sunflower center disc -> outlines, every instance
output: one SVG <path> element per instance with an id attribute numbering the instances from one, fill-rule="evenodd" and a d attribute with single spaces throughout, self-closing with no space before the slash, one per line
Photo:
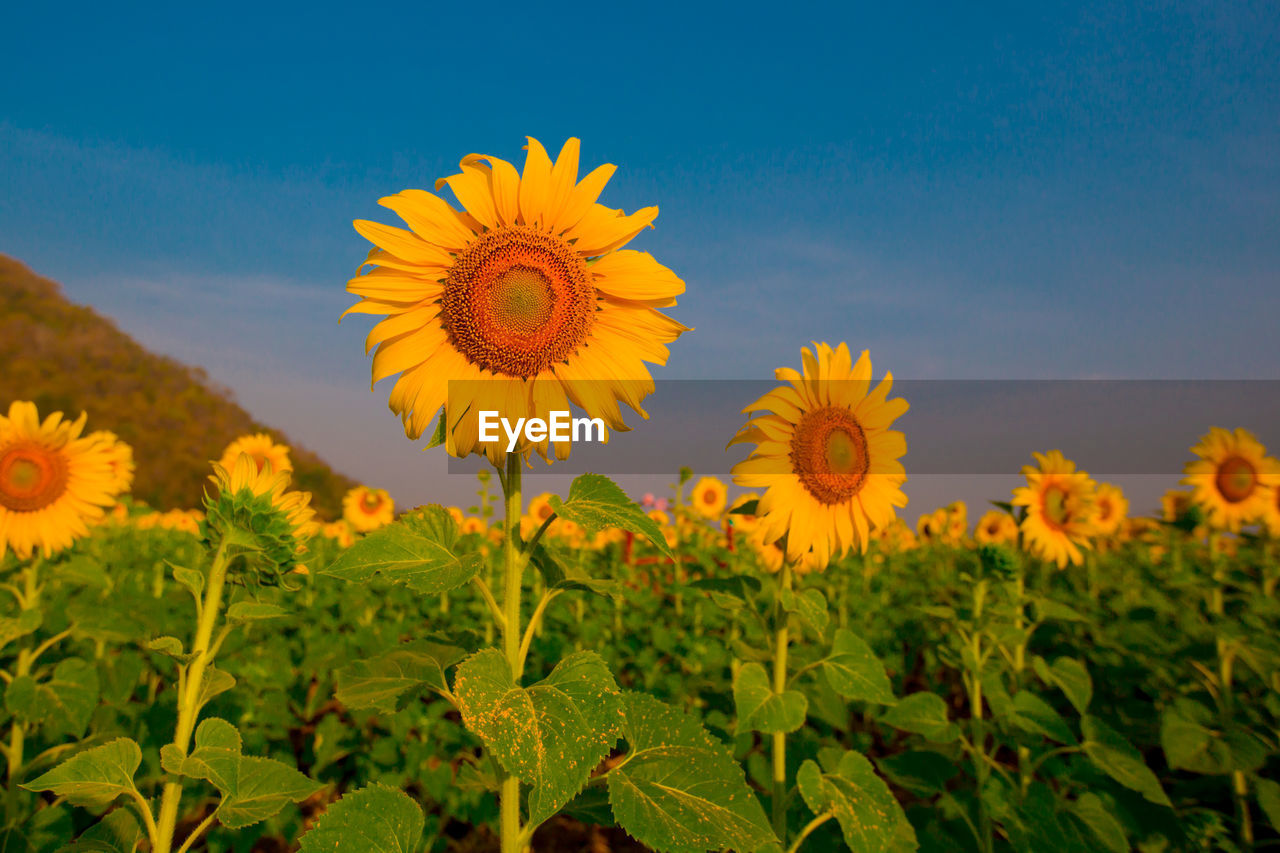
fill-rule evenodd
<path id="1" fill-rule="evenodd" d="M 490 231 L 464 249 L 451 269 L 443 287 L 442 318 L 454 346 L 474 365 L 505 376 L 530 378 L 573 355 L 586 338 L 594 318 L 597 294 L 585 263 L 565 241 L 522 225 Z"/>
<path id="2" fill-rule="evenodd" d="M 1071 517 L 1071 512 L 1066 491 L 1058 486 L 1049 486 L 1043 494 L 1043 514 L 1046 520 L 1055 526 L 1060 528 L 1066 525 Z"/>
<path id="3" fill-rule="evenodd" d="M 371 513 L 377 509 L 378 509 L 381 504 L 381 499 L 377 495 L 367 494 L 362 498 L 362 506 L 366 513 Z"/>
<path id="4" fill-rule="evenodd" d="M 68 479 L 67 462 L 61 455 L 33 442 L 20 442 L 4 450 L 0 455 L 0 505 L 9 510 L 19 512 L 33 512 L 52 504 L 65 492 Z"/>
<path id="5" fill-rule="evenodd" d="M 790 452 L 792 465 L 806 489 L 818 500 L 827 504 L 840 503 L 857 494 L 864 485 L 869 467 L 867 440 L 862 427 L 847 409 L 831 406 L 805 413 L 794 431 Z"/>
<path id="6" fill-rule="evenodd" d="M 1222 463 L 1219 467 L 1216 479 L 1217 489 L 1228 503 L 1238 503 L 1247 499 L 1253 494 L 1256 483 L 1256 473 L 1254 467 L 1245 459 L 1238 457 L 1231 457 Z"/>

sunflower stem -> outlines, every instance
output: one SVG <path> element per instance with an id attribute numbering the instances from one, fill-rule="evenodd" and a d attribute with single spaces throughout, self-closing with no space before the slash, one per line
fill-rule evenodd
<path id="1" fill-rule="evenodd" d="M 173 744 L 183 753 L 187 752 L 200 709 L 199 698 L 207 668 L 212 663 L 211 642 L 219 614 L 229 561 L 228 552 L 228 541 L 224 538 L 217 549 L 208 576 L 192 649 L 192 658 L 178 695 L 178 720 Z M 170 782 L 164 785 L 153 853 L 168 853 L 172 849 L 182 791 L 181 782 Z"/>
<path id="2" fill-rule="evenodd" d="M 781 604 L 782 591 L 792 589 L 792 575 L 790 566 L 784 559 L 780 581 L 778 599 L 775 603 L 775 648 L 773 666 L 773 692 L 780 697 L 785 692 L 787 685 L 788 617 Z M 786 769 L 786 735 L 782 732 L 774 732 L 772 737 L 773 789 L 772 812 L 772 824 L 780 844 L 785 847 L 787 826 L 786 799 L 787 786 Z"/>
<path id="3" fill-rule="evenodd" d="M 506 459 L 505 475 L 500 468 L 499 473 L 504 493 L 505 522 L 503 543 L 505 579 L 503 604 L 504 608 L 503 633 L 504 653 L 516 684 L 521 681 L 523 665 L 521 653 L 522 632 L 521 628 L 522 560 L 519 537 L 519 528 L 522 512 L 521 480 L 523 457 L 516 453 L 508 453 Z M 502 853 L 520 853 L 521 844 L 520 803 L 520 779 L 513 774 L 503 778 L 500 795 L 500 832 Z"/>

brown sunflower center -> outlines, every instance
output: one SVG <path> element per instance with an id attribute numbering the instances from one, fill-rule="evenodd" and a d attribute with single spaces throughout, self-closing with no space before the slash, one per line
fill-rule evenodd
<path id="1" fill-rule="evenodd" d="M 703 497 L 704 503 L 711 505 L 717 502 L 718 494 L 716 490 L 712 488 L 704 489 Z"/>
<path id="2" fill-rule="evenodd" d="M 54 503 L 65 493 L 69 478 L 67 461 L 63 455 L 32 441 L 19 441 L 0 451 L 0 506 L 15 512 L 34 512 Z"/>
<path id="3" fill-rule="evenodd" d="M 808 491 L 818 500 L 826 504 L 840 503 L 856 495 L 864 486 L 869 468 L 868 447 L 865 432 L 851 412 L 841 407 L 830 406 L 805 413 L 796 427 L 791 441 L 790 456 L 793 468 Z"/>
<path id="4" fill-rule="evenodd" d="M 366 493 L 363 497 L 361 503 L 362 509 L 367 513 L 372 513 L 381 507 L 382 503 L 380 496 L 374 493 Z"/>
<path id="5" fill-rule="evenodd" d="M 1100 498 L 1097 502 L 1097 517 L 1099 522 L 1104 523 L 1110 521 L 1113 511 L 1113 507 L 1110 498 Z"/>
<path id="6" fill-rule="evenodd" d="M 1254 492 L 1257 482 L 1256 471 L 1250 462 L 1240 457 L 1231 457 L 1223 462 L 1218 468 L 1216 479 L 1216 485 L 1219 492 L 1228 503 L 1239 503 L 1250 497 Z"/>
<path id="7" fill-rule="evenodd" d="M 1070 522 L 1072 517 L 1072 510 L 1070 496 L 1066 490 L 1060 486 L 1051 485 L 1044 492 L 1042 498 L 1042 509 L 1045 520 L 1055 527 L 1062 528 Z"/>
<path id="8" fill-rule="evenodd" d="M 443 322 L 455 347 L 474 365 L 508 376 L 529 378 L 572 356 L 587 337 L 594 319 L 596 291 L 584 260 L 563 240 L 521 225 L 490 231 L 469 245 L 458 257 L 445 282 L 442 309 Z"/>

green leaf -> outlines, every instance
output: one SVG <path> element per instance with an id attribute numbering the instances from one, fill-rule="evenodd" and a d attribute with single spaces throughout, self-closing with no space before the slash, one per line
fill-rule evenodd
<path id="1" fill-rule="evenodd" d="M 823 672 L 832 688 L 844 698 L 889 705 L 897 702 L 883 665 L 868 645 L 859 637 L 849 630 L 841 628 L 836 631 L 831 652 L 822 662 Z"/>
<path id="2" fill-rule="evenodd" d="M 465 657 L 465 651 L 461 648 L 425 641 L 420 641 L 393 649 L 374 658 L 354 662 L 337 670 L 337 700 L 352 709 L 375 709 L 388 713 L 394 713 L 402 709 L 406 694 L 417 697 L 424 688 L 442 693 L 447 692 L 446 669 L 457 663 Z"/>
<path id="3" fill-rule="evenodd" d="M 424 816 L 418 804 L 404 792 L 379 783 L 375 783 L 349 794 L 330 805 L 313 829 L 301 837 L 301 853 L 339 853 L 343 851 L 359 851 L 363 853 L 417 853 L 424 826 Z"/>
<path id="4" fill-rule="evenodd" d="M 169 562 L 175 580 L 188 590 L 197 603 L 201 603 L 201 597 L 205 583 L 205 577 L 202 572 L 183 567 L 173 563 Z"/>
<path id="5" fill-rule="evenodd" d="M 228 621 L 235 624 L 283 617 L 291 615 L 291 611 L 271 603 L 251 601 L 238 601 L 229 606 L 226 615 Z"/>
<path id="6" fill-rule="evenodd" d="M 591 651 L 578 652 L 560 661 L 546 679 L 526 689 L 515 683 L 505 657 L 496 649 L 484 649 L 462 662 L 456 670 L 454 692 L 465 725 L 479 736 L 504 769 L 530 785 L 529 822 L 536 826 L 550 817 L 576 795 L 586 783 L 592 770 L 605 758 L 619 737 L 621 716 L 620 695 L 611 672 L 599 655 Z"/>
<path id="7" fill-rule="evenodd" d="M 50 791 L 57 797 L 65 797 L 74 805 L 90 808 L 104 808 L 122 794 L 136 793 L 133 778 L 141 763 L 141 751 L 137 743 L 127 738 L 120 738 L 77 754 L 43 775 L 21 787 L 33 791 Z"/>
<path id="8" fill-rule="evenodd" d="M 1170 767 L 1205 774 L 1221 774 L 1229 772 L 1231 765 L 1230 747 L 1211 726 L 1216 722 L 1211 711 L 1195 701 L 1181 697 L 1164 709 L 1161 715 L 1161 744 Z"/>
<path id="9" fill-rule="evenodd" d="M 748 786 L 742 769 L 727 747 L 710 736 L 697 721 L 680 710 L 641 693 L 625 693 L 622 700 L 625 715 L 623 734 L 630 747 L 623 762 L 607 775 L 609 795 L 615 819 L 634 839 L 662 853 L 695 853 L 730 848 L 741 853 L 751 853 L 777 842 L 758 800 Z"/>
<path id="10" fill-rule="evenodd" d="M 765 669 L 759 663 L 745 663 L 739 670 L 733 681 L 733 694 L 738 717 L 737 732 L 758 731 L 763 733 L 792 732 L 802 727 L 807 716 L 808 700 L 804 694 L 794 690 L 786 690 L 780 695 L 774 692 Z"/>
<path id="11" fill-rule="evenodd" d="M 217 696 L 233 688 L 236 683 L 235 678 L 226 672 L 211 666 L 205 670 L 196 704 L 196 713 Z"/>
<path id="12" fill-rule="evenodd" d="M 147 837 L 146 832 L 131 808 L 117 808 L 108 813 L 103 819 L 79 836 L 73 845 L 65 849 L 65 853 L 128 853 L 134 853 Z"/>
<path id="13" fill-rule="evenodd" d="M 1072 812 L 1093 834 L 1102 844 L 1104 848 L 1112 853 L 1128 853 L 1131 848 L 1123 825 L 1111 812 L 1096 794 L 1089 792 L 1084 794 L 1071 805 Z"/>
<path id="14" fill-rule="evenodd" d="M 619 598 L 622 594 L 622 584 L 614 580 L 592 578 L 580 567 L 572 565 L 566 567 L 550 553 L 541 541 L 530 554 L 530 559 L 541 575 L 548 589 L 566 591 L 582 591 L 610 598 Z"/>
<path id="15" fill-rule="evenodd" d="M 1096 718 L 1085 715 L 1080 722 L 1085 740 L 1083 744 L 1084 752 L 1095 765 L 1121 784 L 1141 794 L 1148 800 L 1159 805 L 1173 807 L 1156 776 L 1144 762 L 1140 753 L 1118 733 Z"/>
<path id="16" fill-rule="evenodd" d="M 1035 657 L 1033 666 L 1037 674 L 1044 682 L 1057 686 L 1081 715 L 1086 714 L 1092 695 L 1092 680 L 1087 670 L 1081 662 L 1072 658 L 1058 657 L 1050 667 L 1041 657 Z"/>
<path id="17" fill-rule="evenodd" d="M 826 598 L 819 590 L 810 588 L 798 593 L 790 589 L 782 589 L 779 601 L 786 612 L 797 614 L 802 621 L 811 627 L 820 638 L 824 638 L 829 625 L 830 617 Z"/>
<path id="18" fill-rule="evenodd" d="M 458 536 L 457 525 L 445 509 L 438 505 L 431 505 L 404 516 L 395 522 L 370 533 L 345 550 L 321 574 L 364 584 L 381 572 L 389 580 L 406 584 L 410 589 L 423 594 L 436 594 L 452 590 L 467 584 L 484 568 L 484 558 L 480 553 L 456 554 L 453 548 Z"/>
<path id="19" fill-rule="evenodd" d="M 658 524 L 645 513 L 641 507 L 630 500 L 619 486 L 603 475 L 588 473 L 579 476 L 571 484 L 567 500 L 562 502 L 558 496 L 552 496 L 549 503 L 559 517 L 572 521 L 581 526 L 588 537 L 604 529 L 620 529 L 645 536 L 662 554 L 672 555 Z"/>
<path id="20" fill-rule="evenodd" d="M 1264 778 L 1255 778 L 1254 783 L 1258 805 L 1266 815 L 1273 828 L 1280 831 L 1280 784 Z"/>
<path id="21" fill-rule="evenodd" d="M 858 752 L 845 752 L 834 773 L 824 773 L 816 762 L 807 759 L 797 772 L 797 786 L 806 804 L 816 816 L 830 811 L 836 817 L 847 845 L 851 850 L 872 853 L 883 851 L 914 850 L 917 846 L 914 831 L 887 785 L 875 772 L 870 762 Z"/>
<path id="22" fill-rule="evenodd" d="M 21 612 L 17 618 L 0 618 L 0 649 L 12 642 L 37 630 L 42 623 L 42 613 L 35 609 L 29 609 Z"/>
<path id="23" fill-rule="evenodd" d="M 181 640 L 174 636 L 164 635 L 156 638 L 148 642 L 146 648 L 184 663 L 192 659 L 193 655 L 186 654 Z"/>
<path id="24" fill-rule="evenodd" d="M 1031 734 L 1038 734 L 1062 744 L 1076 744 L 1076 739 L 1070 728 L 1057 711 L 1029 690 L 1022 690 L 1015 695 L 1008 720 L 1016 727 Z"/>
<path id="25" fill-rule="evenodd" d="M 946 703 L 938 696 L 925 690 L 908 695 L 900 700 L 880 717 L 881 722 L 898 729 L 919 734 L 936 743 L 948 743 L 958 738 L 960 734 L 959 728 L 948 720 Z"/>
<path id="26" fill-rule="evenodd" d="M 429 440 L 424 450 L 433 448 L 444 444 L 447 439 L 447 411 L 445 407 L 441 407 L 438 414 L 435 427 Z"/>
<path id="27" fill-rule="evenodd" d="M 317 792 L 322 786 L 290 766 L 273 759 L 241 755 L 241 734 L 229 723 L 216 717 L 201 722 L 195 736 L 195 748 L 189 756 L 183 757 L 177 746 L 169 745 L 161 749 L 162 765 L 167 772 L 210 782 L 223 796 L 216 812 L 221 823 L 231 829 L 247 827 L 273 816 L 290 802 L 299 802 Z"/>
<path id="28" fill-rule="evenodd" d="M 954 760 L 937 752 L 926 750 L 914 750 L 880 758 L 876 762 L 882 774 L 896 785 L 921 797 L 930 797 L 946 790 L 948 781 L 957 775 L 959 768 Z"/>
<path id="29" fill-rule="evenodd" d="M 1084 616 L 1074 609 L 1051 598 L 1035 597 L 1031 599 L 1034 606 L 1037 621 L 1049 620 L 1082 622 L 1086 621 Z"/>
<path id="30" fill-rule="evenodd" d="M 8 686 L 5 696 L 6 707 L 29 724 L 41 726 L 48 737 L 55 738 L 64 735 L 81 738 L 98 703 L 100 695 L 97 668 L 80 658 L 68 658 L 58 663 L 48 681 L 39 682 L 29 676 L 19 676 Z"/>

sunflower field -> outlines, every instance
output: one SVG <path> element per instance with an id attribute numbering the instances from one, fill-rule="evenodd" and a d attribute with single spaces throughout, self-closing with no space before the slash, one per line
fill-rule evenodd
<path id="1" fill-rule="evenodd" d="M 655 220 L 656 207 L 628 215 L 597 202 L 614 169 L 603 165 L 579 180 L 577 139 L 554 160 L 531 138 L 523 172 L 495 156 L 470 155 L 444 180 L 460 206 L 418 189 L 382 200 L 410 229 L 357 221 L 373 248 L 347 289 L 360 299 L 348 312 L 380 317 L 367 336 L 374 381 L 395 377 L 389 401 L 411 441 L 429 435 L 428 450 L 486 460 L 468 507 L 429 504 L 398 512 L 390 494 L 370 484 L 349 491 L 340 518 L 321 519 L 293 483 L 290 449 L 262 433 L 241 436 L 209 467 L 203 506 L 157 512 L 129 497 L 138 449 L 92 427 L 92 413 L 42 412 L 29 400 L 9 401 L 0 421 L 0 751 L 6 770 L 0 851 L 406 853 L 422 851 L 1004 851 L 1249 850 L 1280 846 L 1280 601 L 1280 465 L 1250 431 L 1212 427 L 1189 448 L 1182 490 L 1169 491 L 1156 518 L 1134 512 L 1119 486 L 1096 482 L 1060 449 L 1028 448 L 1024 484 L 975 517 L 959 502 L 922 514 L 913 530 L 898 516 L 909 495 L 908 436 L 893 426 L 909 406 L 863 352 L 816 342 L 759 400 L 742 400 L 744 425 L 725 441 L 750 448 L 728 479 L 673 469 L 669 493 L 632 498 L 604 474 L 581 474 L 563 494 L 526 494 L 524 470 L 568 457 L 569 443 L 526 436 L 510 445 L 482 440 L 480 411 L 531 419 L 574 406 L 619 432 L 655 389 L 648 371 L 688 329 L 667 315 L 686 285 L 651 255 L 623 247 Z"/>

